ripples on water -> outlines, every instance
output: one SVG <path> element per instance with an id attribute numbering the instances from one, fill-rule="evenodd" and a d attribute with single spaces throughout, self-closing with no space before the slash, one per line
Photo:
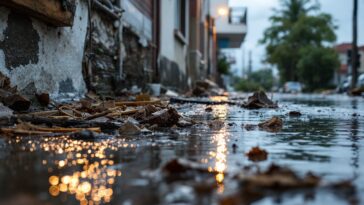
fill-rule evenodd
<path id="1" fill-rule="evenodd" d="M 269 152 L 269 160 L 257 164 L 263 169 L 273 162 L 282 165 L 288 166 L 301 174 L 310 171 L 322 176 L 327 182 L 354 178 L 360 197 L 364 194 L 363 161 L 363 134 L 364 103 L 362 98 L 351 98 L 344 96 L 278 96 L 274 99 L 280 101 L 280 110 L 245 110 L 236 106 L 216 105 L 211 113 L 205 113 L 205 105 L 182 106 L 180 112 L 199 120 L 223 120 L 227 122 L 225 127 L 219 130 L 211 130 L 206 126 L 187 130 L 171 129 L 169 133 L 156 133 L 150 136 L 128 137 L 108 137 L 94 141 L 71 140 L 68 136 L 56 137 L 20 137 L 0 139 L 0 204 L 20 204 L 23 199 L 28 204 L 171 204 L 215 204 L 215 199 L 234 189 L 235 184 L 226 182 L 225 173 L 237 172 L 245 165 L 253 164 L 243 155 L 252 147 L 258 145 Z M 157 169 L 165 162 L 176 157 L 186 158 L 206 165 L 209 171 L 216 171 L 215 180 L 217 185 L 216 194 L 208 200 L 200 200 L 189 185 L 181 182 L 168 185 L 140 173 Z M 307 201 L 307 196 L 295 195 L 282 196 L 279 200 L 273 197 L 256 202 L 256 204 L 308 204 L 348 204 L 345 200 L 338 198 L 332 193 L 318 192 L 314 198 Z M 241 128 L 241 124 L 256 124 L 276 114 L 284 119 L 284 126 L 281 133 L 269 133 L 257 130 L 247 131 Z M 292 110 L 299 110 L 303 115 L 298 118 L 285 115 Z M 237 145 L 236 154 L 232 151 L 232 143 Z"/>

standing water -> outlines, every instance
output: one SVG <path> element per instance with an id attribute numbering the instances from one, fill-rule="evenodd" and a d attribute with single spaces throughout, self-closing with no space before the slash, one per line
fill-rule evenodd
<path id="1" fill-rule="evenodd" d="M 364 204 L 364 99 L 335 95 L 330 96 L 316 95 L 280 95 L 273 98 L 279 102 L 279 109 L 248 110 L 237 106 L 223 105 L 214 105 L 211 112 L 205 112 L 206 105 L 185 104 L 179 106 L 179 112 L 198 121 L 207 122 L 213 120 L 224 121 L 224 126 L 220 129 L 212 129 L 205 125 L 200 124 L 190 128 L 172 128 L 168 130 L 146 134 L 142 136 L 105 136 L 92 140 L 81 140 L 66 136 L 40 137 L 0 137 L 0 205 L 79 204 L 118 204 L 122 205 L 161 204 L 222 204 L 221 199 L 232 194 L 239 185 L 231 176 L 242 171 L 245 166 L 254 166 L 263 170 L 273 163 L 291 168 L 301 176 L 309 171 L 321 177 L 325 183 L 332 183 L 344 180 L 352 180 L 358 198 L 348 198 L 345 194 L 326 190 L 317 190 L 310 194 L 299 192 L 268 196 L 255 201 L 255 204 Z M 163 165 L 174 158 L 181 158 L 198 163 L 214 174 L 213 180 L 216 185 L 212 191 L 203 192 L 201 186 L 211 182 L 203 176 L 197 176 L 192 180 L 179 180 L 171 182 L 164 180 L 158 172 Z M 284 125 L 280 132 L 272 133 L 259 130 L 247 130 L 241 125 L 251 124 L 255 125 L 274 116 L 278 116 L 283 119 Z M 269 153 L 268 160 L 261 162 L 252 162 L 244 155 L 254 146 L 260 146 Z M 286 114 L 291 111 L 299 111 L 302 115 L 298 117 L 291 117 Z"/>

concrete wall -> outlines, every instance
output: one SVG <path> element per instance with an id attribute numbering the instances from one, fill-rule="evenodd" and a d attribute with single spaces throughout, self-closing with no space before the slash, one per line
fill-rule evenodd
<path id="1" fill-rule="evenodd" d="M 82 61 L 84 53 L 85 36 L 87 32 L 88 17 L 87 5 L 82 1 L 76 1 L 77 4 L 73 27 L 58 28 L 48 26 L 44 23 L 26 16 L 21 15 L 0 6 L 0 72 L 9 77 L 13 86 L 17 86 L 19 91 L 26 94 L 32 94 L 35 92 L 47 92 L 54 96 L 58 96 L 61 93 L 71 93 L 81 95 L 86 92 L 85 85 L 82 74 Z"/>
<path id="2" fill-rule="evenodd" d="M 186 26 L 186 34 L 184 38 L 187 42 L 182 42 L 175 34 L 175 30 L 176 26 L 175 23 L 176 7 L 177 5 L 175 0 L 162 0 L 161 3 L 160 13 L 161 17 L 160 46 L 160 58 L 159 56 L 160 64 L 160 80 L 163 85 L 167 87 L 175 88 L 176 86 L 180 91 L 185 90 L 191 85 L 191 81 L 188 77 L 187 69 L 188 61 L 188 50 L 189 28 L 189 14 L 188 10 L 190 1 L 186 0 L 186 20 L 185 18 Z"/>

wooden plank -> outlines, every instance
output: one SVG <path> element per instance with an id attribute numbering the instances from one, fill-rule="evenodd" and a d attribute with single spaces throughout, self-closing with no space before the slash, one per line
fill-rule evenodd
<path id="1" fill-rule="evenodd" d="M 5 6 L 15 11 L 27 14 L 40 20 L 50 24 L 54 26 L 73 26 L 74 12 L 70 11 L 66 11 L 62 9 L 61 0 L 0 0 L 0 5 Z M 72 5 L 76 6 L 75 0 L 69 0 Z"/>

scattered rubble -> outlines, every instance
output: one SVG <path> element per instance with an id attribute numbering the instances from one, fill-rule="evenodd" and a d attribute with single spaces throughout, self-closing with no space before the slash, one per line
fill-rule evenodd
<path id="1" fill-rule="evenodd" d="M 181 116 L 178 114 L 177 110 L 171 107 L 170 108 L 166 108 L 153 113 L 146 119 L 141 122 L 142 124 L 157 125 L 160 127 L 170 127 L 177 124 Z"/>
<path id="2" fill-rule="evenodd" d="M 256 162 L 261 161 L 265 161 L 267 159 L 268 153 L 266 150 L 262 149 L 257 146 L 255 147 L 253 147 L 249 152 L 245 154 L 249 159 L 251 161 Z"/>
<path id="3" fill-rule="evenodd" d="M 141 128 L 139 128 L 136 124 L 129 121 L 128 121 L 121 125 L 121 127 L 119 129 L 119 133 L 122 135 L 136 135 L 140 133 L 141 133 Z"/>
<path id="4" fill-rule="evenodd" d="M 259 128 L 266 131 L 271 132 L 278 132 L 282 129 L 283 125 L 283 120 L 280 118 L 275 116 L 270 119 L 261 123 L 258 124 Z"/>
<path id="5" fill-rule="evenodd" d="M 266 92 L 260 91 L 259 92 L 255 92 L 252 96 L 249 97 L 247 102 L 242 105 L 242 107 L 249 109 L 253 109 L 268 108 L 278 108 L 278 105 L 270 100 L 265 93 Z"/>
<path id="6" fill-rule="evenodd" d="M 192 89 L 192 93 L 190 95 L 197 97 L 201 97 L 216 96 L 224 95 L 224 90 L 220 88 L 217 84 L 207 79 L 202 81 L 198 81 L 195 83 L 195 87 Z"/>

